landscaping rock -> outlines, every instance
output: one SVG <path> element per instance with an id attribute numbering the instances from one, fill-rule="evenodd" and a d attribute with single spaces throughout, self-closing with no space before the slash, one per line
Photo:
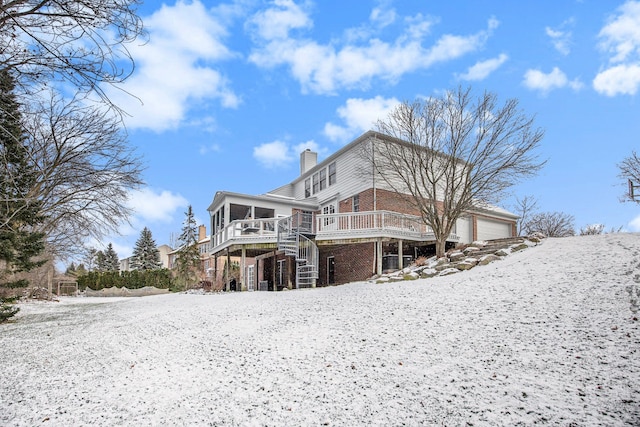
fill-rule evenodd
<path id="1" fill-rule="evenodd" d="M 423 269 L 420 273 L 420 278 L 430 278 L 436 276 L 438 273 L 438 271 L 432 268 L 426 268 L 428 269 Z"/>
<path id="2" fill-rule="evenodd" d="M 504 257 L 509 255 L 512 252 L 508 249 L 501 249 L 497 251 L 496 250 L 495 255 L 496 255 L 500 257 Z"/>
<path id="3" fill-rule="evenodd" d="M 523 243 L 513 246 L 510 248 L 511 252 L 516 252 L 525 249 L 529 247 L 526 243 Z"/>
<path id="4" fill-rule="evenodd" d="M 447 269 L 440 271 L 441 272 L 437 275 L 440 276 L 445 276 L 457 273 L 461 271 L 456 268 L 447 268 Z"/>
<path id="5" fill-rule="evenodd" d="M 479 259 L 478 264 L 482 266 L 501 259 L 500 257 L 494 254 L 488 254 L 483 256 Z"/>
<path id="6" fill-rule="evenodd" d="M 449 257 L 450 262 L 455 262 L 463 260 L 465 258 L 465 254 L 462 252 L 458 251 L 450 254 Z"/>
<path id="7" fill-rule="evenodd" d="M 473 264 L 465 261 L 458 263 L 454 266 L 459 270 L 464 271 L 472 269 L 476 264 L 474 262 Z"/>

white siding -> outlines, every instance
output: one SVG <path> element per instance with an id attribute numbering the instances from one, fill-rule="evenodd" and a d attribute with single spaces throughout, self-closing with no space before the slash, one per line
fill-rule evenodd
<path id="1" fill-rule="evenodd" d="M 310 178 L 322 169 L 325 169 L 327 173 L 327 185 L 324 189 L 311 194 L 311 198 L 315 198 L 321 203 L 335 198 L 337 202 L 350 197 L 368 188 L 372 187 L 372 178 L 364 176 L 361 170 L 363 162 L 358 153 L 361 145 L 356 144 L 355 146 L 336 157 L 327 159 L 311 170 L 309 172 L 293 183 L 294 188 L 293 195 L 296 200 L 301 200 L 305 199 L 305 182 L 306 178 Z M 328 172 L 328 166 L 334 162 L 336 163 L 336 183 L 332 185 L 328 184 L 329 177 Z"/>
<path id="2" fill-rule="evenodd" d="M 478 226 L 477 234 L 478 240 L 487 240 L 511 237 L 511 233 L 512 229 L 511 223 L 500 221 L 493 220 L 482 218 L 477 218 L 477 228 Z"/>

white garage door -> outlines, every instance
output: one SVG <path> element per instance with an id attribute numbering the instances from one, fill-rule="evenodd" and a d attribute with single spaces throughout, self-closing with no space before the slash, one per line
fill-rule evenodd
<path id="1" fill-rule="evenodd" d="M 460 243 L 471 243 L 473 239 L 472 226 L 472 222 L 470 217 L 462 217 L 457 220 L 456 227 L 456 233 L 460 238 Z"/>
<path id="2" fill-rule="evenodd" d="M 478 240 L 487 240 L 511 237 L 512 227 L 510 223 L 505 222 L 486 219 L 478 218 L 477 223 L 478 228 L 477 233 Z"/>

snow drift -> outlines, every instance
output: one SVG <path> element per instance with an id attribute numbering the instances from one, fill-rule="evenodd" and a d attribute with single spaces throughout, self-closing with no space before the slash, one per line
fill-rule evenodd
<path id="1" fill-rule="evenodd" d="M 640 234 L 611 234 L 545 240 L 541 245 L 510 255 L 501 261 L 450 276 L 395 283 L 357 283 L 336 287 L 275 293 L 261 292 L 201 295 L 175 294 L 134 298 L 64 298 L 58 303 L 24 303 L 15 321 L 0 326 L 0 424 L 20 426 L 121 425 L 467 425 L 530 425 L 540 423 L 571 425 L 640 425 L 640 336 L 638 314 L 640 291 Z"/>

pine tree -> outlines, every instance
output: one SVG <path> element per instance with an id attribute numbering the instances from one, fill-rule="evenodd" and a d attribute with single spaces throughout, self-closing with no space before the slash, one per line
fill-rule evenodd
<path id="1" fill-rule="evenodd" d="M 160 269 L 162 266 L 160 258 L 160 254 L 151 232 L 146 226 L 142 231 L 140 236 L 136 243 L 133 253 L 131 263 L 132 270 L 151 270 Z"/>
<path id="2" fill-rule="evenodd" d="M 113 248 L 112 243 L 109 243 L 104 254 L 105 259 L 104 264 L 105 271 L 111 272 L 115 272 L 119 271 L 119 259 L 117 254 Z"/>
<path id="3" fill-rule="evenodd" d="M 198 278 L 198 272 L 200 265 L 200 258 L 198 244 L 197 224 L 192 210 L 192 206 L 189 205 L 183 225 L 182 231 L 178 241 L 179 246 L 177 260 L 177 276 L 182 285 L 187 288 L 195 284 Z"/>
<path id="4" fill-rule="evenodd" d="M 14 91 L 15 86 L 13 78 L 5 69 L 0 74 L 0 286 L 12 288 L 28 286 L 26 279 L 16 279 L 14 274 L 28 271 L 46 262 L 33 260 L 44 251 L 44 234 L 37 232 L 34 228 L 44 220 L 40 214 L 40 202 L 30 198 L 29 194 L 36 179 L 36 170 L 29 161 L 25 144 L 27 139 L 22 125 L 19 107 Z M 0 299 L 0 322 L 15 314 L 17 309 L 7 306 L 4 300 Z"/>
<path id="5" fill-rule="evenodd" d="M 99 250 L 95 252 L 95 270 L 99 272 L 103 272 L 107 271 L 106 259 L 105 255 L 103 251 Z"/>

